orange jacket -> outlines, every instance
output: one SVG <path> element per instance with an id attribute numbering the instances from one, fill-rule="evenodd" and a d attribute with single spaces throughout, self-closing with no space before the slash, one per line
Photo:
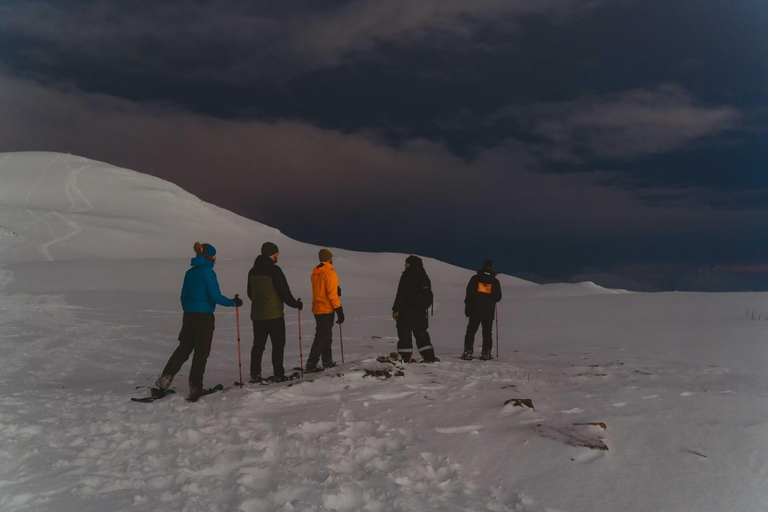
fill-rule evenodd
<path id="1" fill-rule="evenodd" d="M 328 262 L 324 262 L 314 268 L 311 277 L 312 288 L 313 292 L 312 307 L 312 313 L 316 315 L 332 313 L 336 309 L 342 306 L 338 294 L 338 276 L 332 264 Z"/>

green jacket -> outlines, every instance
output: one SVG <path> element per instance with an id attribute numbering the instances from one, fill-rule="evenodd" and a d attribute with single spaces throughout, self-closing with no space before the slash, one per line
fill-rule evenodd
<path id="1" fill-rule="evenodd" d="M 247 295 L 251 300 L 251 321 L 259 321 L 275 319 L 284 316 L 284 303 L 294 308 L 298 308 L 300 304 L 292 295 L 286 279 L 281 269 L 269 257 L 261 255 L 256 258 L 253 268 L 248 273 Z"/>

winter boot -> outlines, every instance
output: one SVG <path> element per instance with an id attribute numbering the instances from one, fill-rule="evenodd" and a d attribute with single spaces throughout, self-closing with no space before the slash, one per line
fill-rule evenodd
<path id="1" fill-rule="evenodd" d="M 305 373 L 318 373 L 323 371 L 323 368 L 317 366 L 317 363 L 310 363 L 308 362 L 306 367 L 305 369 Z"/>
<path id="2" fill-rule="evenodd" d="M 167 375 L 162 375 L 156 380 L 155 386 L 157 387 L 151 388 L 151 393 L 153 397 L 158 398 L 163 398 L 167 393 L 167 389 L 169 388 L 174 376 L 165 374 Z"/>
<path id="3" fill-rule="evenodd" d="M 273 377 L 273 382 L 278 383 L 286 381 L 290 379 L 288 377 L 284 375 L 278 376 L 277 375 Z"/>
<path id="4" fill-rule="evenodd" d="M 204 391 L 202 387 L 194 386 L 190 386 L 190 393 L 188 399 L 188 401 L 192 402 L 196 402 L 204 393 Z"/>
<path id="5" fill-rule="evenodd" d="M 460 359 L 469 361 L 470 360 L 474 359 L 473 354 L 471 350 L 465 350 L 460 358 Z"/>
<path id="6" fill-rule="evenodd" d="M 338 365 L 338 363 L 334 361 L 323 361 L 323 368 L 326 369 L 334 367 Z"/>
<path id="7" fill-rule="evenodd" d="M 483 361 L 492 360 L 494 357 L 489 349 L 488 351 L 482 351 L 481 356 L 478 358 Z"/>
<path id="8" fill-rule="evenodd" d="M 440 362 L 440 360 L 438 357 L 434 356 L 430 357 L 432 358 L 425 358 L 421 361 L 424 363 L 433 363 Z"/>
<path id="9" fill-rule="evenodd" d="M 261 383 L 263 379 L 262 378 L 261 373 L 258 374 L 254 376 L 251 376 L 250 381 L 249 379 L 249 384 L 254 384 Z"/>

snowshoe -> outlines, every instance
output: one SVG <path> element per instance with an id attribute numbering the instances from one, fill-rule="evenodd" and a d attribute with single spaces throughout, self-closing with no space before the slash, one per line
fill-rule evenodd
<path id="1" fill-rule="evenodd" d="M 483 351 L 480 356 L 479 359 L 484 361 L 491 360 L 494 358 L 494 357 L 490 351 Z"/>
<path id="2" fill-rule="evenodd" d="M 131 401 L 143 403 L 151 403 L 164 397 L 175 393 L 175 389 L 169 389 L 165 390 L 162 396 L 155 396 L 155 390 L 158 388 L 151 388 L 151 395 L 147 397 L 139 398 L 131 398 Z"/>
<path id="3" fill-rule="evenodd" d="M 259 374 L 255 376 L 250 377 L 249 384 L 256 384 L 260 383 L 265 379 L 262 379 L 261 374 Z"/>
<path id="4" fill-rule="evenodd" d="M 460 359 L 469 361 L 474 359 L 472 351 L 467 350 L 466 352 L 465 350 L 460 358 Z"/>
<path id="5" fill-rule="evenodd" d="M 309 364 L 305 370 L 305 373 L 317 373 L 321 372 L 325 369 L 316 365 L 315 365 L 309 366 Z"/>
<path id="6" fill-rule="evenodd" d="M 338 364 L 337 362 L 333 361 L 325 362 L 324 360 L 323 364 L 323 368 L 326 369 L 328 369 L 337 366 Z"/>
<path id="7" fill-rule="evenodd" d="M 301 376 L 299 372 L 294 372 L 289 375 L 277 376 L 271 376 L 266 378 L 262 380 L 260 384 L 263 385 L 275 384 L 297 379 Z"/>

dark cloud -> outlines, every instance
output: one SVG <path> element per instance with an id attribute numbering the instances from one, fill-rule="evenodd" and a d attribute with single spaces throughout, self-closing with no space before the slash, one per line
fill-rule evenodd
<path id="1" fill-rule="evenodd" d="M 284 2 L 149 2 L 8 0 L 0 8 L 0 151 L 42 150 L 71 152 L 169 179 L 206 200 L 267 223 L 305 241 L 362 249 L 419 252 L 471 267 L 480 252 L 504 267 L 563 277 L 580 270 L 630 269 L 663 264 L 759 264 L 768 246 L 756 235 L 766 228 L 768 179 L 763 172 L 768 133 L 759 127 L 765 121 L 768 38 L 762 27 L 768 11 L 751 0 L 737 6 L 719 6 L 705 0 L 677 4 L 659 0 L 480 0 L 473 2 L 454 0 L 300 0 Z"/>
<path id="2" fill-rule="evenodd" d="M 120 65 L 127 72 L 154 72 L 178 79 L 207 80 L 218 82 L 245 83 L 261 80 L 279 80 L 315 69 L 335 66 L 345 61 L 366 58 L 379 44 L 386 43 L 439 47 L 443 51 L 467 51 L 467 44 L 482 50 L 483 44 L 473 44 L 473 36 L 491 25 L 503 33 L 516 33 L 521 19 L 538 15 L 555 21 L 595 7 L 608 1 L 560 0 L 476 0 L 471 3 L 449 0 L 409 0 L 338 2 L 291 1 L 287 2 L 253 2 L 242 0 L 225 0 L 213 3 L 188 0 L 170 3 L 143 1 L 127 3 L 108 0 L 68 3 L 24 0 L 6 2 L 0 8 L 0 28 L 5 40 L 22 40 L 24 48 L 19 50 L 19 57 L 36 60 L 36 65 L 57 66 L 63 58 L 85 60 L 96 66 Z"/>
<path id="3" fill-rule="evenodd" d="M 3 76 L 0 89 L 0 150 L 53 150 L 84 155 L 168 179 L 206 200 L 276 226 L 304 226 L 308 233 L 329 237 L 328 229 L 335 230 L 337 245 L 350 246 L 365 240 L 384 249 L 390 244 L 410 245 L 429 253 L 438 247 L 464 258 L 467 252 L 456 249 L 471 240 L 486 252 L 514 250 L 516 262 L 529 260 L 525 253 L 541 251 L 555 240 L 560 247 L 551 260 L 573 258 L 572 263 L 627 257 L 643 243 L 697 233 L 723 239 L 766 227 L 766 212 L 721 211 L 695 202 L 696 190 L 653 190 L 668 200 L 651 202 L 629 187 L 615 186 L 617 174 L 604 172 L 559 174 L 542 172 L 542 161 L 523 143 L 510 143 L 483 151 L 471 162 L 458 157 L 445 147 L 425 140 L 413 140 L 396 148 L 366 134 L 346 134 L 295 122 L 226 121 L 165 108 L 143 105 L 107 96 L 50 90 L 35 83 Z"/>
<path id="4" fill-rule="evenodd" d="M 583 159 L 635 159 L 678 150 L 704 138 L 719 135 L 738 126 L 743 117 L 739 109 L 728 106 L 709 106 L 698 104 L 690 93 L 681 87 L 667 84 L 651 89 L 638 89 L 609 94 L 604 96 L 589 95 L 566 102 L 542 104 L 538 103 L 508 107 L 501 110 L 497 117 L 514 119 L 526 131 L 545 140 L 543 151 L 552 160 L 579 161 Z"/>

